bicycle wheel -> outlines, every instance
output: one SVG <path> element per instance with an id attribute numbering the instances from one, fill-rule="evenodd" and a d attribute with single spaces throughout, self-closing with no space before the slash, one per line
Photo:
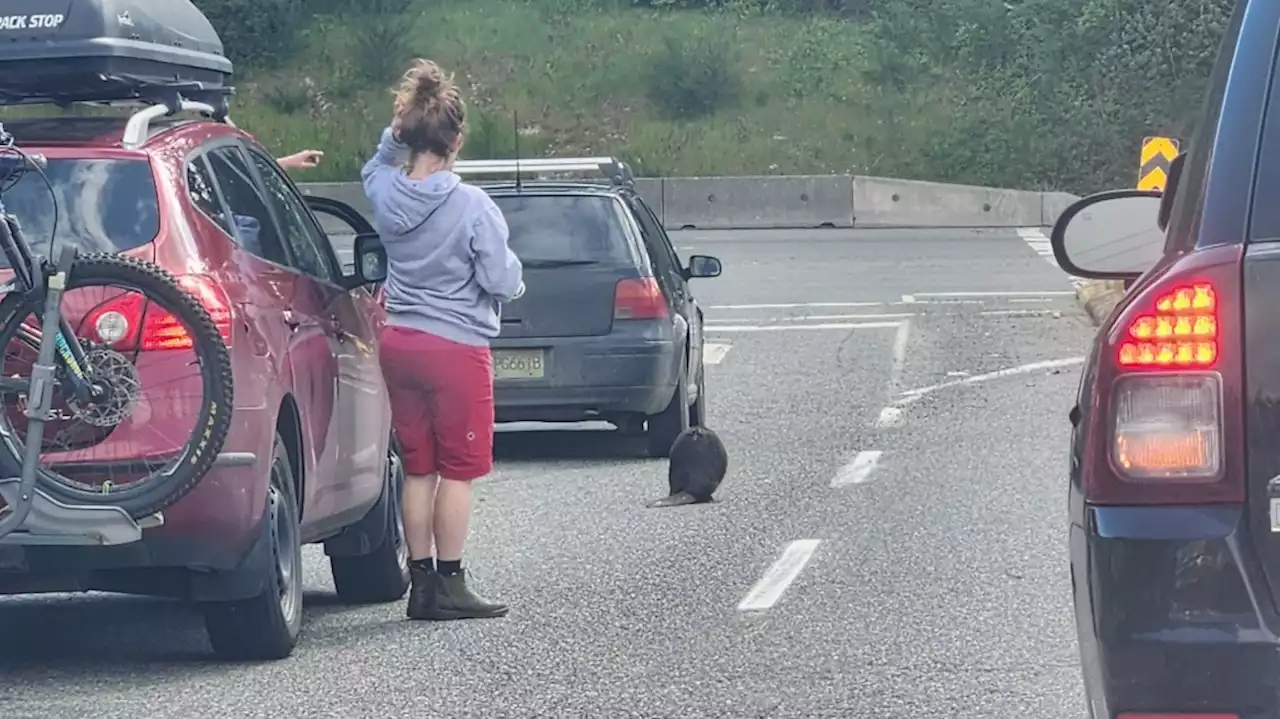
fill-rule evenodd
<path id="1" fill-rule="evenodd" d="M 117 254 L 84 254 L 73 263 L 60 309 L 86 353 L 85 375 L 104 389 L 101 399 L 82 407 L 66 385 L 66 368 L 59 368 L 51 414 L 42 444 L 38 486 L 50 496 L 70 504 L 119 506 L 136 519 L 158 512 L 187 494 L 214 464 L 230 428 L 233 392 L 230 358 L 223 332 L 230 334 L 229 306 L 219 287 L 199 278 L 177 279 L 155 265 Z M 0 385 L 0 469 L 16 476 L 25 452 L 27 387 L 40 336 L 44 297 L 12 294 L 0 301 L 0 346 L 5 350 L 0 376 L 19 379 Z"/>

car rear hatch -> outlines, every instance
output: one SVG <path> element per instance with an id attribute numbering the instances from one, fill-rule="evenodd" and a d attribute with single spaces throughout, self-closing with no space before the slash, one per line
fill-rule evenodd
<path id="1" fill-rule="evenodd" d="M 81 252 L 124 252 L 149 261 L 155 258 L 154 241 L 160 233 L 162 224 L 159 201 L 152 168 L 146 156 L 138 153 L 93 151 L 90 155 L 83 148 L 45 147 L 22 147 L 26 153 L 43 155 L 48 159 L 42 173 L 27 171 L 16 180 L 0 178 L 0 198 L 5 210 L 18 219 L 26 239 L 35 253 L 51 259 L 63 246 L 74 245 Z M 0 253 L 0 272 L 7 279 L 11 274 L 6 258 Z"/>
<path id="2" fill-rule="evenodd" d="M 1245 385 L 1242 399 L 1245 404 L 1245 454 L 1250 527 L 1274 599 L 1280 599 L 1280 327 L 1276 319 L 1276 308 L 1280 306 L 1280 247 L 1270 244 L 1254 244 L 1249 247 L 1244 260 L 1243 280 L 1245 351 Z"/>
<path id="3" fill-rule="evenodd" d="M 619 280 L 639 275 L 638 260 L 624 230 L 618 202 L 612 196 L 589 194 L 538 194 L 529 192 L 493 197 L 503 213 L 510 230 L 510 246 L 523 263 L 526 293 L 503 308 L 501 338 L 544 338 L 606 335 L 612 330 L 615 294 Z"/>

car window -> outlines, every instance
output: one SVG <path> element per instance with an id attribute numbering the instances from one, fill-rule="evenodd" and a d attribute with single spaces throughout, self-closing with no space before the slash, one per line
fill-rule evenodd
<path id="1" fill-rule="evenodd" d="M 197 208 L 230 235 L 233 234 L 230 226 L 226 221 L 224 208 L 217 194 L 213 179 L 209 169 L 203 157 L 196 157 L 187 163 L 187 189 L 189 198 Z"/>
<path id="2" fill-rule="evenodd" d="M 668 295 L 672 295 L 683 281 L 680 262 L 656 217 L 639 202 L 629 201 L 628 204 L 640 225 L 643 235 L 646 249 L 657 273 L 657 278 Z"/>
<path id="3" fill-rule="evenodd" d="M 318 227 L 312 221 L 304 203 L 293 190 L 275 161 L 266 157 L 255 151 L 249 151 L 267 190 L 267 198 L 272 202 L 286 239 L 289 244 L 293 260 L 292 264 L 301 272 L 328 282 L 334 281 L 335 275 L 332 265 L 326 257 L 321 244 L 329 241 L 320 234 Z"/>
<path id="4" fill-rule="evenodd" d="M 1211 74 L 1199 121 L 1192 136 L 1171 208 L 1166 243 L 1166 253 L 1191 248 L 1197 240 L 1208 170 L 1213 152 L 1214 138 L 1218 129 L 1223 101 L 1227 89 L 1229 72 L 1241 29 L 1244 3 L 1238 3 L 1233 13 Z"/>
<path id="5" fill-rule="evenodd" d="M 355 238 L 359 234 L 356 228 L 348 221 L 339 215 L 332 212 L 311 207 L 312 211 L 337 259 L 342 272 L 347 273 L 354 272 L 355 267 L 354 258 L 354 250 Z"/>
<path id="6" fill-rule="evenodd" d="M 150 163 L 140 159 L 55 159 L 49 159 L 44 171 L 53 193 L 38 172 L 26 172 L 3 196 L 4 205 L 20 222 L 26 238 L 36 254 L 51 256 L 51 240 L 55 249 L 69 243 L 86 252 L 114 252 L 132 249 L 153 241 L 160 230 L 158 200 Z M 0 268 L 8 265 L 0 253 Z"/>
<path id="7" fill-rule="evenodd" d="M 626 236 L 621 225 L 617 206 L 612 198 L 607 196 L 537 195 L 524 194 L 493 197 L 494 201 L 502 212 L 510 230 L 510 247 L 523 262 L 574 260 L 609 262 L 630 262 Z"/>
<path id="8" fill-rule="evenodd" d="M 234 147 L 220 147 L 209 152 L 206 157 L 222 195 L 232 214 L 233 236 L 244 249 L 260 257 L 281 265 L 288 265 L 288 260 L 272 215 L 240 151 Z"/>
<path id="9" fill-rule="evenodd" d="M 635 201 L 634 204 L 638 213 L 652 230 L 656 242 L 666 257 L 678 273 L 683 264 L 675 248 L 660 221 L 648 206 L 641 201 Z"/>

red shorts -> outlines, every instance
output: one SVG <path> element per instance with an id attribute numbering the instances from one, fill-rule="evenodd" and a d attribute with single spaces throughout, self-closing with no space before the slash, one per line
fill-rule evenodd
<path id="1" fill-rule="evenodd" d="M 420 476 L 438 473 L 443 479 L 469 481 L 490 474 L 493 462 L 494 414 L 492 361 L 490 348 L 457 343 L 425 332 L 387 325 L 381 332 L 380 355 L 382 371 L 389 391 L 393 425 L 402 447 L 406 474 Z"/>

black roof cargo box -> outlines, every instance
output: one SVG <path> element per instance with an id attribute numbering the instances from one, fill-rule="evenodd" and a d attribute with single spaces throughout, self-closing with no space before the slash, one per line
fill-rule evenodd
<path id="1" fill-rule="evenodd" d="M 45 103 L 102 102 L 135 100 L 156 101 L 178 89 L 190 100 L 197 94 L 229 95 L 232 64 L 224 55 L 221 41 L 206 17 L 188 0 L 0 0 L 0 105 Z"/>

